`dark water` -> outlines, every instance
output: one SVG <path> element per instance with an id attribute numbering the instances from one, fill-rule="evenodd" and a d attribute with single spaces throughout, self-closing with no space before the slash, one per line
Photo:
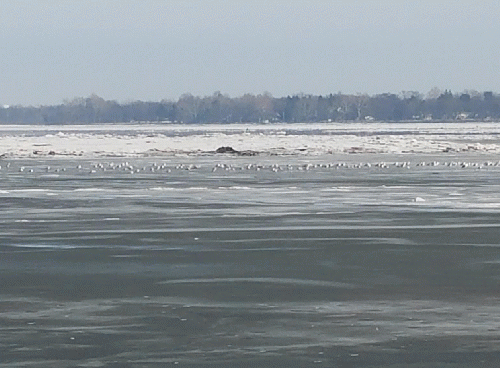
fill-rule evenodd
<path id="1" fill-rule="evenodd" d="M 500 168 L 486 157 L 356 155 L 309 157 L 178 157 L 166 159 L 40 160 L 1 161 L 0 186 L 0 367 L 275 367 L 497 367 L 500 359 Z"/>

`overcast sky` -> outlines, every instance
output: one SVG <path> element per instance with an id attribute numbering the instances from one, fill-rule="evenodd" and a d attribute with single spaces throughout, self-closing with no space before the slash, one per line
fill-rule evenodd
<path id="1" fill-rule="evenodd" d="M 0 104 L 22 105 L 58 104 L 75 97 L 86 97 L 94 93 L 106 99 L 119 101 L 177 99 L 181 94 L 209 95 L 218 90 L 233 97 L 248 93 L 258 94 L 267 91 L 276 97 L 299 93 L 326 94 L 339 92 L 372 94 L 415 90 L 424 93 L 435 87 L 460 92 L 467 89 L 500 91 L 500 1 L 486 0 L 357 0 L 182 0 L 1 0 L 0 5 Z"/>

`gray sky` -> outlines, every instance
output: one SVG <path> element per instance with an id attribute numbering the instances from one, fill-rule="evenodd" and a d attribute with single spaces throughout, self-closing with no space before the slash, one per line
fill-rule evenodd
<path id="1" fill-rule="evenodd" d="M 1 0 L 0 5 L 0 104 L 40 105 L 61 103 L 65 99 L 88 96 L 93 93 L 105 98 L 119 101 L 176 99 L 182 94 L 209 95 L 216 91 L 235 96 L 268 91 L 276 97 L 298 93 L 325 94 L 338 92 L 371 94 L 415 90 L 425 93 L 434 87 L 460 92 L 467 89 L 500 91 L 500 1 L 440 0 L 265 0 L 135 0 Z"/>

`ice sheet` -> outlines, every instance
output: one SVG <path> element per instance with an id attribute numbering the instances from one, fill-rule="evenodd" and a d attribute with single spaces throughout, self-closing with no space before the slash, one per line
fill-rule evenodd
<path id="1" fill-rule="evenodd" d="M 467 153 L 474 152 L 500 154 L 500 124 L 492 122 L 464 123 L 347 123 L 281 124 L 214 124 L 192 125 L 166 124 L 128 124 L 108 125 L 20 126 L 6 125 L 0 126 L 0 153 L 8 157 L 59 156 L 104 157 L 108 156 L 131 157 L 165 156 L 178 154 L 203 155 L 214 152 L 219 146 L 231 147 L 238 151 L 249 151 L 257 154 L 310 155 L 354 153 Z"/>

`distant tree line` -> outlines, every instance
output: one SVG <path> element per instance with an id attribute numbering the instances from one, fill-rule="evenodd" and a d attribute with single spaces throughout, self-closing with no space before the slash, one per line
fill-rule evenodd
<path id="1" fill-rule="evenodd" d="M 319 95 L 300 94 L 284 97 L 274 97 L 268 93 L 256 95 L 248 94 L 233 98 L 217 92 L 210 96 L 200 97 L 185 93 L 176 101 L 163 100 L 159 102 L 151 102 L 135 101 L 122 104 L 93 95 L 86 98 L 77 98 L 58 105 L 33 107 L 17 106 L 0 106 L 0 123 L 7 124 L 90 124 L 149 121 L 154 122 L 208 123 L 269 122 L 372 121 L 451 120 L 485 120 L 500 119 L 500 95 L 490 92 L 467 91 L 455 94 L 448 90 L 442 91 L 435 88 L 425 96 L 417 92 L 403 92 L 399 94 L 385 93 L 370 96 L 366 94 L 344 94 L 340 93 L 323 96 Z"/>

